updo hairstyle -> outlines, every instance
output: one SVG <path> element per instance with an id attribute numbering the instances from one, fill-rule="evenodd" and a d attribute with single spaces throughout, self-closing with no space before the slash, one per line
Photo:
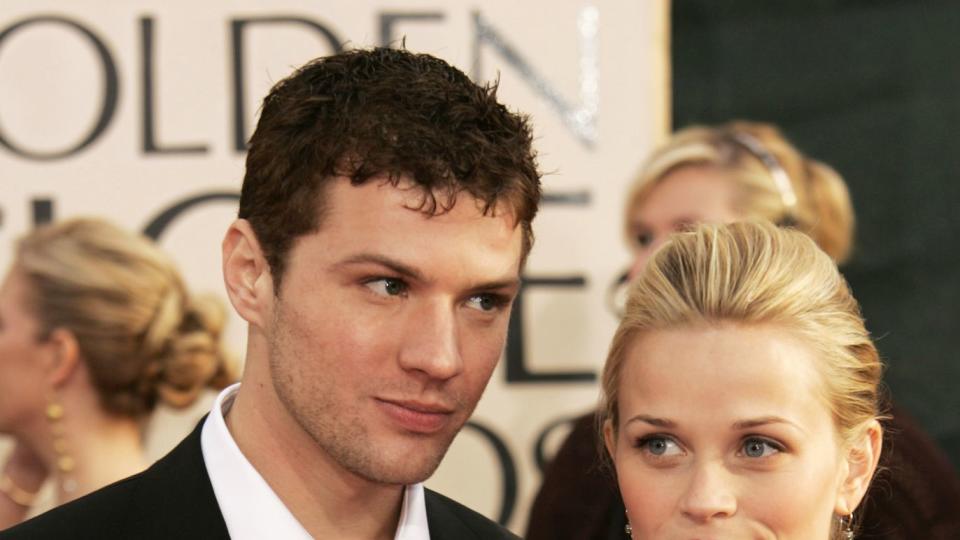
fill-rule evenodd
<path id="1" fill-rule="evenodd" d="M 678 131 L 649 157 L 636 179 L 627 199 L 627 216 L 648 196 L 652 189 L 671 172 L 688 166 L 707 167 L 724 174 L 735 183 L 735 210 L 746 219 L 765 219 L 781 225 L 791 225 L 812 237 L 819 247 L 838 263 L 846 262 L 852 248 L 854 228 L 854 213 L 848 190 L 841 176 L 828 165 L 805 156 L 787 140 L 776 126 L 764 123 L 736 121 L 715 127 L 693 126 Z"/>
<path id="2" fill-rule="evenodd" d="M 878 353 L 864 326 L 859 307 L 833 261 L 805 234 L 762 221 L 726 224 L 701 224 L 689 232 L 675 234 L 652 258 L 630 287 L 624 316 L 614 336 L 601 379 L 602 397 L 599 415 L 600 427 L 608 420 L 615 432 L 618 428 L 618 399 L 625 354 L 636 337 L 655 330 L 723 324 L 775 327 L 792 333 L 814 349 L 826 399 L 840 440 L 846 443 L 862 437 L 871 420 L 881 418 L 880 385 L 882 366 Z"/>
<path id="3" fill-rule="evenodd" d="M 191 297 L 172 261 L 149 238 L 132 234 L 101 219 L 77 218 L 39 228 L 20 239 L 13 268 L 26 278 L 28 286 L 28 308 L 39 320 L 42 340 L 60 327 L 71 332 L 77 341 L 81 360 L 86 366 L 104 409 L 111 413 L 139 418 L 152 411 L 159 400 L 179 409 L 192 403 L 205 387 L 222 388 L 234 380 L 230 362 L 220 342 L 226 314 L 221 302 L 211 297 Z"/>

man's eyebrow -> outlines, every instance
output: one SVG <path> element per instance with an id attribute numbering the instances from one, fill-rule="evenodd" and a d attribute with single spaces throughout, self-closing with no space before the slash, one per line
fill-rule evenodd
<path id="1" fill-rule="evenodd" d="M 676 428 L 676 423 L 670 420 L 651 416 L 644 414 L 640 414 L 634 416 L 625 423 L 628 424 L 635 422 L 642 422 L 656 427 L 669 428 Z"/>
<path id="2" fill-rule="evenodd" d="M 333 265 L 338 268 L 356 264 L 376 264 L 387 268 L 401 276 L 415 281 L 426 282 L 427 278 L 422 272 L 411 266 L 386 256 L 372 253 L 360 253 L 346 258 Z M 482 282 L 469 286 L 468 290 L 477 292 L 508 289 L 512 290 L 519 289 L 521 281 L 519 277 L 510 277 L 486 282 Z"/>
<path id="3" fill-rule="evenodd" d="M 424 281 L 424 276 L 420 271 L 408 265 L 389 257 L 377 254 L 367 253 L 361 253 L 349 257 L 340 261 L 333 266 L 338 267 L 342 267 L 357 264 L 376 264 L 385 267 L 402 276 L 417 281 Z"/>
<path id="4" fill-rule="evenodd" d="M 799 425 L 782 417 L 771 415 L 772 416 L 767 416 L 737 421 L 732 425 L 732 429 L 737 430 L 745 430 L 771 424 L 785 424 L 794 427 L 802 432 L 806 432 Z"/>
<path id="5" fill-rule="evenodd" d="M 472 294 L 477 293 L 500 291 L 512 293 L 519 290 L 521 281 L 519 278 L 509 278 L 506 279 L 480 283 L 471 286 L 466 289 Z"/>

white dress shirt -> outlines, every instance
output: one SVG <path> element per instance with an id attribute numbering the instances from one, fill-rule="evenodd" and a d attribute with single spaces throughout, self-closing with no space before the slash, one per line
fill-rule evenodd
<path id="1" fill-rule="evenodd" d="M 228 412 L 239 387 L 239 382 L 223 390 L 218 396 L 202 428 L 201 441 L 202 454 L 218 504 L 232 540 L 257 540 L 269 538 L 278 538 L 288 540 L 308 540 L 312 538 L 242 453 L 227 428 L 224 415 Z M 394 540 L 429 540 L 429 535 L 423 485 L 419 483 L 406 486 L 400 517 Z"/>

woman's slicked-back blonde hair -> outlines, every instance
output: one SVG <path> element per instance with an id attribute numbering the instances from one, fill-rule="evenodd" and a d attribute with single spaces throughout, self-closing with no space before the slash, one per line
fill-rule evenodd
<path id="1" fill-rule="evenodd" d="M 39 228 L 19 240 L 14 267 L 28 282 L 28 307 L 40 321 L 42 339 L 58 328 L 68 330 L 77 340 L 81 361 L 85 364 L 105 410 L 115 414 L 139 417 L 151 411 L 159 399 L 177 408 L 190 404 L 205 387 L 221 388 L 233 380 L 231 365 L 221 346 L 220 334 L 226 318 L 222 303 L 213 298 L 189 296 L 181 277 L 170 259 L 148 238 L 132 234 L 101 219 L 78 218 Z"/>
<path id="2" fill-rule="evenodd" d="M 608 420 L 615 431 L 618 427 L 618 398 L 625 355 L 632 342 L 640 335 L 654 330 L 708 324 L 769 325 L 792 333 L 814 348 L 826 398 L 842 441 L 850 441 L 860 436 L 870 420 L 880 417 L 880 383 L 882 368 L 878 353 L 865 328 L 858 305 L 833 261 L 806 234 L 778 227 L 766 221 L 725 224 L 702 224 L 690 232 L 676 234 L 656 253 L 630 287 L 624 316 L 614 337 L 602 375 L 601 425 Z"/>
<path id="3" fill-rule="evenodd" d="M 654 187 L 670 173 L 684 167 L 705 167 L 717 170 L 735 183 L 735 210 L 746 219 L 763 219 L 778 223 L 788 222 L 809 235 L 837 263 L 846 262 L 852 249 L 854 230 L 854 213 L 847 187 L 841 176 L 828 165 L 805 156 L 785 138 L 778 128 L 770 124 L 755 122 L 735 121 L 714 127 L 692 126 L 678 131 L 648 158 L 637 177 L 627 199 L 627 216 L 648 196 Z M 772 176 L 770 168 L 752 151 L 758 149 L 775 159 L 788 178 L 789 188 L 797 200 L 792 207 L 784 203 L 784 194 Z M 760 147 L 754 149 L 740 141 L 745 135 Z"/>

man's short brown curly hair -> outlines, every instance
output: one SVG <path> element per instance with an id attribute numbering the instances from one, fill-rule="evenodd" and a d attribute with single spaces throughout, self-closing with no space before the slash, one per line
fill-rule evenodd
<path id="1" fill-rule="evenodd" d="M 323 188 L 333 178 L 346 177 L 356 186 L 374 177 L 384 178 L 396 185 L 402 177 L 412 179 L 423 193 L 421 211 L 433 215 L 448 211 L 462 191 L 482 201 L 484 214 L 501 205 L 510 212 L 524 232 L 524 257 L 533 243 L 531 226 L 540 198 L 540 177 L 532 145 L 532 134 L 527 116 L 512 112 L 496 100 L 497 84 L 477 85 L 462 72 L 434 56 L 389 48 L 349 51 L 311 61 L 274 86 L 264 100 L 260 119 L 249 145 L 238 216 L 249 221 L 263 249 L 278 291 L 287 255 L 296 238 L 319 229 L 325 207 Z"/>

